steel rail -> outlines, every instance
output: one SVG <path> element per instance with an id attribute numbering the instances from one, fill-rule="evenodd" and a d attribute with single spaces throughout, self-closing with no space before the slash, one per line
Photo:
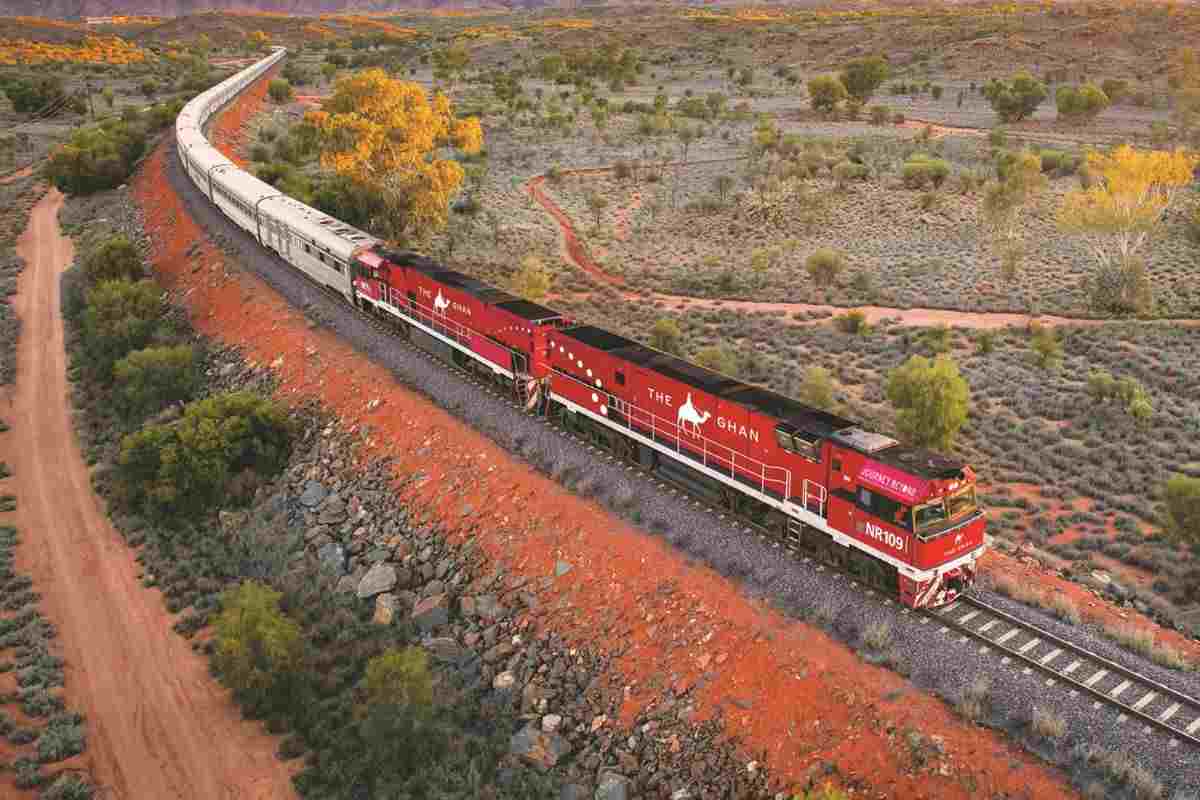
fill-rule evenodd
<path id="1" fill-rule="evenodd" d="M 1052 666 L 1034 654 L 1036 647 L 1024 652 L 1018 647 L 1011 647 L 981 632 L 978 626 L 960 622 L 951 613 L 966 605 L 1029 634 L 1033 639 L 1070 653 L 1095 667 L 1094 675 L 1101 670 L 1130 682 L 1193 712 L 1193 722 L 1200 721 L 1200 701 L 1133 670 L 1013 615 L 972 595 L 964 595 L 946 606 L 926 612 L 931 618 L 1001 651 L 1044 674 L 1052 677 L 1152 727 L 1159 729 L 1200 748 L 1200 735 L 1191 733 L 1135 706 L 1138 701 L 1131 704 L 1087 682 Z M 1171 718 L 1179 716 L 1176 711 Z"/>

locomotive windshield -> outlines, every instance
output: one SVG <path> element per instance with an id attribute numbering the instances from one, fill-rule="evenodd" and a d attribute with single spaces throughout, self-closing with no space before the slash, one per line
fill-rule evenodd
<path id="1" fill-rule="evenodd" d="M 938 499 L 914 509 L 915 530 L 926 540 L 936 536 L 948 529 L 947 523 L 963 517 L 975 510 L 977 506 L 976 500 L 975 487 L 971 485 L 954 494 L 942 499 Z"/>

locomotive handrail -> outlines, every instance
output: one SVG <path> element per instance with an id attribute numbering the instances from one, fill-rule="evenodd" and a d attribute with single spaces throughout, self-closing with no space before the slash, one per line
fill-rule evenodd
<path id="1" fill-rule="evenodd" d="M 615 408 L 624 418 L 625 427 L 633 430 L 638 427 L 651 433 L 651 439 L 661 444 L 663 438 L 674 440 L 676 453 L 686 451 L 696 456 L 705 467 L 726 472 L 736 480 L 739 472 L 745 476 L 758 476 L 760 490 L 764 493 L 769 489 L 787 500 L 791 499 L 791 471 L 786 468 L 768 464 L 708 438 L 702 434 L 696 434 L 668 419 L 595 387 L 555 367 L 554 374 L 574 382 L 592 392 L 598 392 L 608 398 L 606 404 Z M 729 455 L 721 455 L 723 450 Z"/>

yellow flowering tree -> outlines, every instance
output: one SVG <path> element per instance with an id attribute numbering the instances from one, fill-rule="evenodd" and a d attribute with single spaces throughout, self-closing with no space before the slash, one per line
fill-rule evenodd
<path id="1" fill-rule="evenodd" d="M 465 170 L 454 160 L 439 157 L 438 150 L 452 145 L 469 154 L 478 153 L 482 146 L 482 129 L 477 118 L 456 119 L 447 97 L 439 92 L 430 99 L 423 88 L 415 83 L 393 79 L 380 69 L 371 69 L 341 78 L 320 110 L 307 113 L 306 120 L 318 134 L 323 166 L 351 179 L 364 190 L 376 193 L 383 201 L 386 218 L 371 220 L 378 233 L 400 239 L 420 238 L 445 226 L 450 198 L 463 182 Z"/>
<path id="2" fill-rule="evenodd" d="M 1198 157 L 1181 151 L 1142 151 L 1122 144 L 1108 154 L 1092 152 L 1088 154 L 1089 169 L 1098 179 L 1093 187 L 1072 192 L 1065 197 L 1058 213 L 1060 229 L 1079 236 L 1097 260 L 1099 267 L 1093 286 L 1093 301 L 1114 311 L 1148 311 L 1149 286 L 1146 282 L 1143 251 L 1181 190 L 1191 182 Z"/>

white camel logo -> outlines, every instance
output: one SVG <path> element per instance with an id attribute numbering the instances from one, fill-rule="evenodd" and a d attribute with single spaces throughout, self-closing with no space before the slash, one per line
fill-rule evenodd
<path id="1" fill-rule="evenodd" d="M 434 307 L 436 312 L 444 315 L 450 306 L 450 302 L 448 299 L 444 298 L 440 290 L 434 300 Z"/>
<path id="2" fill-rule="evenodd" d="M 678 409 L 677 418 L 677 425 L 685 430 L 687 423 L 691 423 L 694 434 L 698 436 L 700 434 L 699 425 L 703 424 L 711 417 L 710 413 L 706 411 L 702 413 L 698 412 L 693 404 L 691 394 L 688 392 L 686 402 Z"/>

